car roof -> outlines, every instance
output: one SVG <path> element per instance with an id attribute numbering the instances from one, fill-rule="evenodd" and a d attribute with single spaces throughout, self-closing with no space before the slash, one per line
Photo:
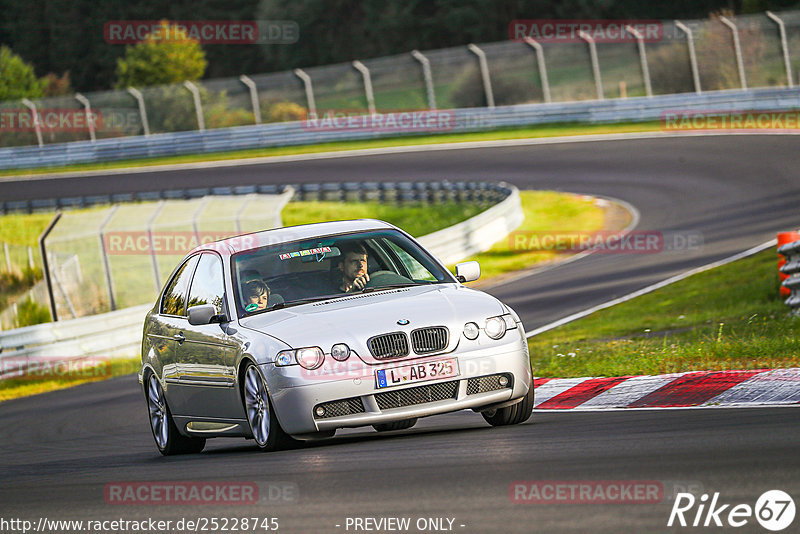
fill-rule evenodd
<path id="1" fill-rule="evenodd" d="M 235 236 L 201 245 L 192 250 L 189 254 L 204 250 L 214 250 L 221 253 L 233 254 L 266 246 L 334 234 L 383 229 L 392 229 L 397 228 L 386 222 L 374 219 L 359 219 L 307 224 L 278 228 Z"/>

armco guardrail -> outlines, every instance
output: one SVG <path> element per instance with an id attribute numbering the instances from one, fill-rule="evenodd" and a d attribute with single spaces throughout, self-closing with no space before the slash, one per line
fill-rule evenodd
<path id="1" fill-rule="evenodd" d="M 423 236 L 419 238 L 420 243 L 435 254 L 445 264 L 455 263 L 469 256 L 489 249 L 494 243 L 503 238 L 521 225 L 524 219 L 519 193 L 516 187 L 507 185 L 508 194 L 505 200 L 483 212 L 467 220 L 445 229 Z"/>
<path id="2" fill-rule="evenodd" d="M 19 363 L 30 360 L 49 359 L 69 360 L 90 357 L 131 357 L 139 354 L 144 317 L 151 305 L 147 304 L 112 312 L 70 320 L 25 327 L 0 333 L 0 378 L 8 371 L 19 367 Z M 420 242 L 445 263 L 452 263 L 489 247 L 519 226 L 524 218 L 520 202 L 519 192 L 514 186 L 502 183 L 489 184 L 481 183 L 481 188 L 496 198 L 501 195 L 502 200 L 485 211 L 467 220 L 450 227 L 419 238 Z M 472 188 L 462 187 L 453 190 L 474 191 L 478 189 L 478 184 L 471 184 Z M 305 188 L 314 190 L 316 194 L 320 194 L 319 188 Z"/>
<path id="3" fill-rule="evenodd" d="M 434 113 L 447 122 L 444 129 L 439 122 L 429 131 L 412 125 L 407 128 L 360 128 L 356 127 L 326 128 L 311 127 L 307 121 L 288 122 L 220 129 L 87 141 L 0 149 L 0 169 L 19 169 L 180 155 L 210 153 L 259 148 L 369 139 L 424 133 L 445 133 L 479 131 L 560 122 L 604 123 L 609 122 L 658 120 L 667 111 L 706 111 L 723 112 L 800 109 L 800 88 L 763 88 L 765 89 L 716 91 L 633 98 L 541 104 L 530 104 L 488 108 L 474 108 L 419 112 Z"/>
<path id="4" fill-rule="evenodd" d="M 794 313 L 800 312 L 800 241 L 795 241 L 783 245 L 778 248 L 778 253 L 782 255 L 786 258 L 786 263 L 780 268 L 780 272 L 790 276 L 782 282 L 782 286 L 790 290 L 790 295 L 785 301 L 786 305 L 790 307 Z"/>

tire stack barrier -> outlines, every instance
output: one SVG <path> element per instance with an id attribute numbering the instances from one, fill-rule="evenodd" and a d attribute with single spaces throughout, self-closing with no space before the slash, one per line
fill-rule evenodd
<path id="1" fill-rule="evenodd" d="M 800 240 L 796 240 L 779 246 L 777 252 L 785 258 L 785 263 L 779 268 L 779 272 L 784 278 L 781 284 L 781 293 L 783 296 L 785 290 L 789 291 L 789 296 L 785 299 L 785 304 L 791 308 L 794 314 L 800 313 Z"/>

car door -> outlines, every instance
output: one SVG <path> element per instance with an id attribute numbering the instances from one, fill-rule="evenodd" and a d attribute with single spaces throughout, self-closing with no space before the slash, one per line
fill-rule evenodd
<path id="1" fill-rule="evenodd" d="M 181 372 L 178 351 L 178 344 L 188 323 L 186 316 L 186 306 L 189 284 L 200 256 L 195 255 L 185 261 L 175 272 L 166 286 L 158 305 L 158 313 L 151 315 L 146 334 L 148 342 L 161 368 L 161 375 L 165 383 L 165 393 L 168 405 L 173 414 L 179 413 L 181 397 L 176 387 Z"/>
<path id="2" fill-rule="evenodd" d="M 226 323 L 217 322 L 201 325 L 189 325 L 187 320 L 187 326 L 183 333 L 186 339 L 176 347 L 181 367 L 180 380 L 182 401 L 187 408 L 183 414 L 207 418 L 229 418 L 242 412 L 235 389 L 235 372 L 234 361 L 237 344 L 226 334 Z M 193 306 L 208 304 L 214 305 L 216 313 L 230 317 L 226 301 L 223 266 L 220 257 L 214 253 L 208 252 L 201 255 L 193 277 L 188 295 L 187 309 Z"/>

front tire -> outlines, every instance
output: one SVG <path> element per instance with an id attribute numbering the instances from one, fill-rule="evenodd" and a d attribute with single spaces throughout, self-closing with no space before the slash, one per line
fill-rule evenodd
<path id="1" fill-rule="evenodd" d="M 277 419 L 267 391 L 264 379 L 256 366 L 252 363 L 248 363 L 244 373 L 243 394 L 246 415 L 254 440 L 261 451 L 273 451 L 285 448 L 294 443 L 293 439 L 283 431 Z"/>
<path id="2" fill-rule="evenodd" d="M 154 373 L 150 373 L 147 380 L 147 389 L 146 393 L 151 429 L 158 449 L 161 454 L 166 456 L 171 455 L 197 453 L 202 451 L 206 442 L 205 438 L 186 437 L 180 434 L 167 405 L 163 389 L 158 379 Z"/>
<path id="3" fill-rule="evenodd" d="M 482 412 L 483 417 L 491 426 L 499 426 L 514 425 L 522 423 L 528 420 L 531 416 L 534 403 L 534 386 L 532 381 L 528 391 L 521 401 L 511 406 Z"/>
<path id="4" fill-rule="evenodd" d="M 372 425 L 375 430 L 379 432 L 383 432 L 408 429 L 412 427 L 417 423 L 417 418 L 412 418 L 390 423 L 376 424 Z"/>

